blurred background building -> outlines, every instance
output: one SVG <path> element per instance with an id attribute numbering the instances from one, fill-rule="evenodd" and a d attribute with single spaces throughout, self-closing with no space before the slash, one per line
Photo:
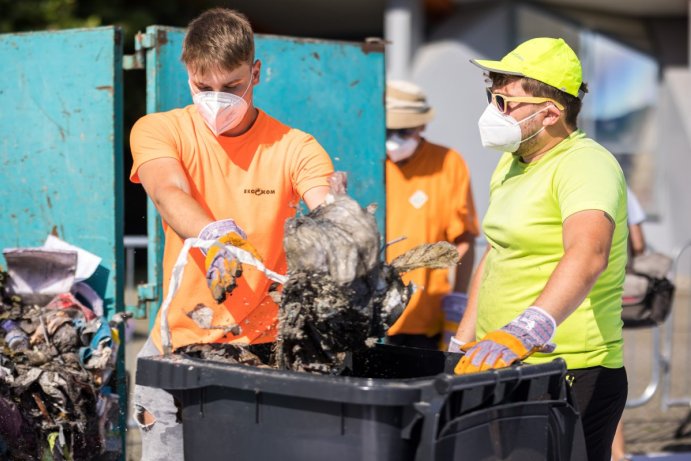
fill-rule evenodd
<path id="1" fill-rule="evenodd" d="M 195 15 L 212 6 L 233 7 L 247 14 L 258 33 L 341 40 L 363 41 L 368 37 L 386 38 L 387 78 L 408 78 L 424 87 L 438 114 L 427 130 L 427 137 L 461 151 L 470 166 L 477 206 L 481 219 L 488 204 L 488 181 L 499 154 L 482 148 L 476 122 L 486 104 L 483 74 L 469 62 L 469 58 L 499 58 L 522 41 L 537 36 L 562 36 L 581 57 L 590 92 L 585 98 L 579 126 L 617 155 L 631 186 L 643 204 L 648 217 L 646 231 L 650 244 L 656 249 L 671 253 L 691 237 L 691 210 L 686 197 L 691 196 L 691 95 L 689 12 L 691 0 L 353 0 L 346 1 L 298 0 L 193 0 L 158 1 L 124 0 L 29 0 L 18 2 L 0 0 L 0 32 L 118 24 L 124 28 L 126 53 L 132 51 L 135 33 L 152 24 L 184 27 Z M 127 181 L 125 235 L 145 234 L 146 199 L 142 188 Z M 144 113 L 144 72 L 125 72 L 125 129 Z M 125 171 L 129 170 L 130 157 L 125 153 Z M 379 95 L 373 95 L 373 103 L 380 103 Z"/>

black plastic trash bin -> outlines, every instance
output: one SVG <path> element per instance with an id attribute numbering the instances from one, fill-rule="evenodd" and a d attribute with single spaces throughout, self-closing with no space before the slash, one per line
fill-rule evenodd
<path id="1" fill-rule="evenodd" d="M 176 356 L 139 358 L 137 368 L 137 384 L 169 390 L 181 403 L 185 460 L 327 460 L 332 461 L 373 460 L 473 460 L 585 460 L 580 417 L 571 404 L 565 380 L 565 364 L 561 359 L 545 365 L 522 365 L 500 370 L 462 376 L 450 374 L 459 356 L 442 352 L 383 345 L 349 357 L 349 376 L 323 376 L 238 365 L 230 365 Z"/>

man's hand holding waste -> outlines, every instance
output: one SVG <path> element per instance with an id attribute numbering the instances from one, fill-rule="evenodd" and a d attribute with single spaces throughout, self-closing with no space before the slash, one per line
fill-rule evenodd
<path id="1" fill-rule="evenodd" d="M 539 307 L 531 306 L 501 329 L 489 332 L 482 339 L 465 344 L 461 348 L 465 353 L 455 368 L 455 374 L 464 374 L 506 367 L 519 360 L 523 360 L 535 352 L 553 352 L 555 344 L 550 343 L 556 329 L 556 323 L 552 316 Z"/>
<path id="2" fill-rule="evenodd" d="M 207 250 L 205 260 L 206 280 L 213 297 L 218 303 L 222 303 L 237 285 L 236 279 L 242 275 L 242 266 L 239 260 L 226 249 L 214 244 Z M 262 259 L 254 247 L 247 241 L 245 232 L 231 218 L 213 222 L 203 228 L 199 235 L 201 240 L 216 240 L 224 246 L 229 245 L 237 247 L 250 253 L 258 260 Z"/>

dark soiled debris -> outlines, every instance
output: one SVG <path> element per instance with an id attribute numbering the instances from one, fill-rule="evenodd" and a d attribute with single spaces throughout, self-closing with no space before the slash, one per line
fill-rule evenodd
<path id="1" fill-rule="evenodd" d="M 235 323 L 227 325 L 212 325 L 213 316 L 214 312 L 213 309 L 200 303 L 191 310 L 186 313 L 188 317 L 192 319 L 196 323 L 199 328 L 206 329 L 220 329 L 227 333 L 231 333 L 236 336 L 242 333 L 242 329 L 239 325 Z"/>
<path id="2" fill-rule="evenodd" d="M 273 360 L 271 357 L 271 345 L 242 346 L 224 343 L 211 343 L 207 344 L 196 344 L 184 346 L 177 349 L 174 353 L 192 358 L 232 364 L 238 364 L 270 368 L 273 364 Z"/>
<path id="3" fill-rule="evenodd" d="M 25 460 L 100 460 L 119 459 L 121 449 L 110 444 L 120 442 L 113 439 L 113 430 L 119 438 L 117 395 L 106 394 L 107 385 L 113 375 L 115 346 L 110 335 L 110 324 L 99 318 L 86 319 L 83 309 L 87 309 L 68 293 L 54 300 L 47 306 L 25 305 L 19 297 L 7 295 L 1 282 L 8 277 L 6 273 L 0 273 L 0 320 L 4 326 L 0 331 L 0 459 Z M 23 334 L 26 341 L 16 340 Z"/>
<path id="4" fill-rule="evenodd" d="M 288 280 L 284 286 L 279 315 L 279 336 L 277 356 L 279 368 L 328 374 L 342 374 L 346 352 L 354 352 L 373 346 L 399 317 L 408 302 L 412 290 L 401 281 L 400 273 L 419 267 L 447 267 L 458 262 L 458 253 L 453 245 L 443 242 L 414 248 L 399 258 L 396 264 L 389 265 L 383 261 L 379 232 L 372 211 L 363 208 L 347 195 L 339 194 L 307 215 L 289 219 L 286 224 L 284 242 L 288 264 Z"/>

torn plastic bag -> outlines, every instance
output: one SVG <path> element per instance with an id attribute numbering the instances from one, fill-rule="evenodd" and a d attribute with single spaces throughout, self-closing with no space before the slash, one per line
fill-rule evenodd
<path id="1" fill-rule="evenodd" d="M 69 250 L 47 250 L 40 248 L 15 248 L 3 250 L 9 276 L 9 282 L 7 288 L 9 292 L 20 296 L 25 303 L 31 304 L 44 305 L 57 295 L 61 293 L 69 292 L 75 280 L 75 275 L 77 264 L 77 252 Z"/>

